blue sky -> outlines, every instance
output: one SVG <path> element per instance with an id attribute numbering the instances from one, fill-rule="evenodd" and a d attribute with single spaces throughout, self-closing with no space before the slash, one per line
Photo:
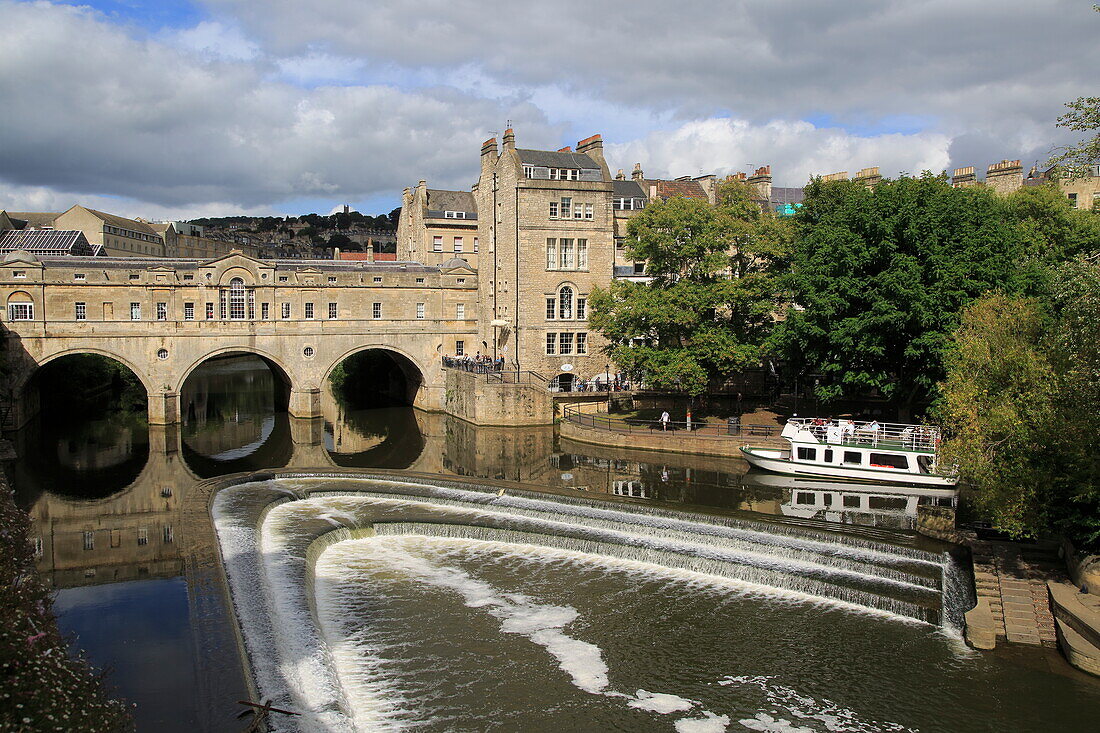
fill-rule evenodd
<path id="1" fill-rule="evenodd" d="M 1074 139 L 1053 125 L 1065 101 L 1092 92 L 1099 52 L 1094 41 L 1100 15 L 1071 0 L 978 2 L 974 0 L 851 0 L 847 2 L 700 0 L 674 8 L 652 0 L 520 2 L 495 7 L 471 0 L 372 1 L 202 0 L 197 2 L 0 0 L 7 31 L 0 63 L 0 92 L 9 112 L 0 130 L 0 209 L 60 211 L 77 202 L 150 218 L 327 211 L 346 202 L 367 213 L 386 213 L 398 203 L 401 189 L 425 178 L 434 188 L 467 188 L 477 177 L 479 144 L 512 122 L 521 146 L 555 149 L 600 132 L 613 169 L 641 163 L 648 176 L 727 174 L 770 163 L 777 185 L 801 185 L 811 175 L 878 165 L 885 175 L 975 165 L 979 170 L 1003 158 L 1042 161 L 1054 146 Z M 1028 51 L 1034 38 L 1058 38 L 1058 53 Z"/>

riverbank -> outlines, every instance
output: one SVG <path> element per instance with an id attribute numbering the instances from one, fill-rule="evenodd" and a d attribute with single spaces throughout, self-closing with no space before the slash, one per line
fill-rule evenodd
<path id="1" fill-rule="evenodd" d="M 68 644 L 61 634 L 51 609 L 54 594 L 41 580 L 35 568 L 35 549 L 28 539 L 29 519 L 17 506 L 5 472 L 0 469 L 0 587 L 7 589 L 0 596 L 0 663 L 4 676 L 0 714 L 0 729 L 14 731 L 83 731 L 112 733 L 134 729 L 127 703 L 109 697 L 102 674 L 96 672 L 82 656 L 71 656 Z"/>

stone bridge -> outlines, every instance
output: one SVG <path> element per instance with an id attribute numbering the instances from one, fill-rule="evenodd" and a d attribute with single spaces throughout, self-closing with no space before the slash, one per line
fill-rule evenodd
<path id="1" fill-rule="evenodd" d="M 9 429 L 23 425 L 38 411 L 36 390 L 27 390 L 38 368 L 67 355 L 93 353 L 113 358 L 131 370 L 147 389 L 150 425 L 174 424 L 180 420 L 180 393 L 189 376 L 205 361 L 231 353 L 261 356 L 285 386 L 285 407 L 297 419 L 321 416 L 321 393 L 332 370 L 350 356 L 370 349 L 386 353 L 403 375 L 409 404 L 432 411 L 444 409 L 444 382 L 440 354 L 480 347 L 476 319 L 477 273 L 459 259 L 434 268 L 411 262 L 371 262 L 258 260 L 235 253 L 213 260 L 60 257 L 39 259 L 18 251 L 0 263 L 0 295 L 3 299 L 9 409 L 4 422 Z"/>

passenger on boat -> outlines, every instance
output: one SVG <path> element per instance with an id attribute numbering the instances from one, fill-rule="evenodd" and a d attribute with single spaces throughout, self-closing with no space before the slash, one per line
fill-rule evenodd
<path id="1" fill-rule="evenodd" d="M 842 440 L 846 441 L 854 438 L 855 430 L 855 425 L 853 420 L 849 419 L 841 425 Z"/>
<path id="2" fill-rule="evenodd" d="M 913 427 L 907 426 L 900 432 L 900 438 L 904 447 L 909 448 L 914 447 Z"/>

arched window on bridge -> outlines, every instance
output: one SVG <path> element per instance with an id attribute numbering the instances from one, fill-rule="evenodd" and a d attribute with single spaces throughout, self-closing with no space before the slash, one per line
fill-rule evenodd
<path id="1" fill-rule="evenodd" d="M 8 321 L 27 320 L 34 320 L 34 304 L 32 298 L 28 293 L 21 291 L 17 291 L 10 295 L 7 302 L 8 308 Z"/>
<path id="2" fill-rule="evenodd" d="M 243 279 L 238 277 L 231 280 L 228 289 L 222 288 L 220 292 L 220 315 L 223 320 L 227 318 L 231 320 L 253 320 L 255 316 L 255 297 L 254 290 L 246 287 Z"/>

